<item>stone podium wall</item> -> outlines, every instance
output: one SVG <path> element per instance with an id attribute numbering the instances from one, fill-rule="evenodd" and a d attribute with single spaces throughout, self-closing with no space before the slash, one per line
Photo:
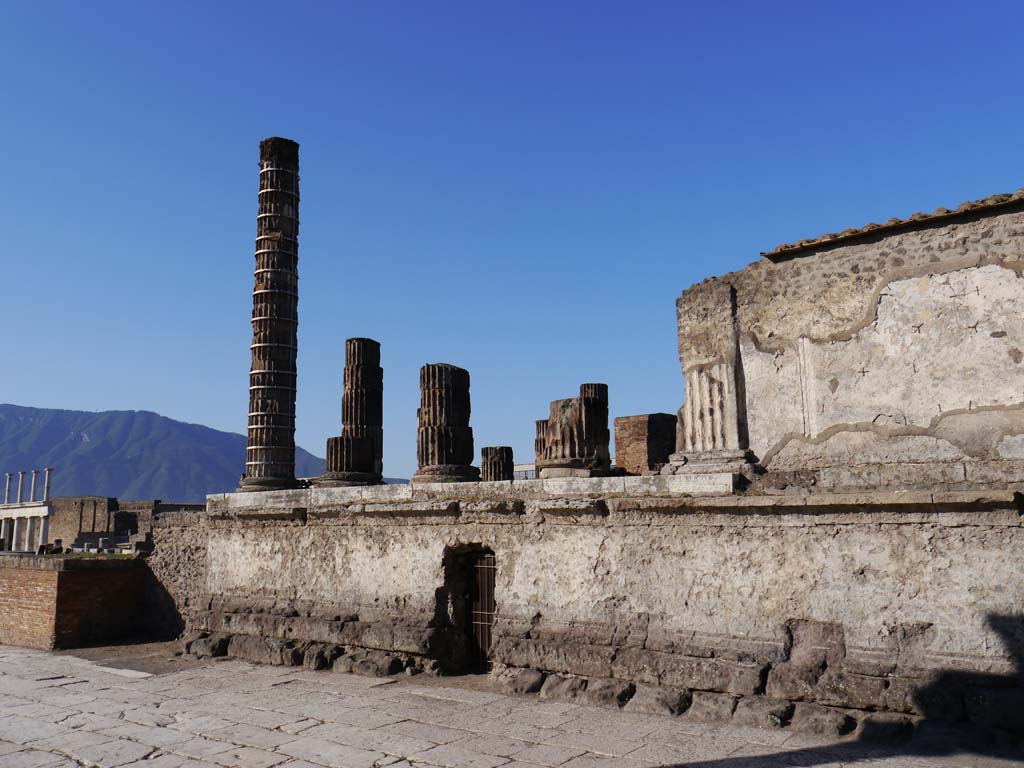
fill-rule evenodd
<path id="1" fill-rule="evenodd" d="M 300 660 L 307 643 L 340 644 L 432 658 L 445 625 L 443 560 L 451 549 L 476 544 L 494 551 L 497 562 L 493 661 L 500 665 L 700 691 L 731 708 L 739 698 L 765 697 L 859 710 L 875 710 L 1012 725 L 1024 710 L 1020 671 L 1024 648 L 1023 529 L 1018 509 L 1010 493 L 736 496 L 697 498 L 666 493 L 665 478 L 616 478 L 649 482 L 647 494 L 597 480 L 577 480 L 561 494 L 546 493 L 542 481 L 292 491 L 210 497 L 208 513 L 154 526 L 159 573 L 176 575 L 167 592 L 183 603 L 188 628 L 233 638 L 228 646 L 263 661 Z"/>
<path id="2" fill-rule="evenodd" d="M 768 482 L 780 487 L 857 488 L 932 488 L 1001 487 L 1024 478 L 1024 319 L 1019 310 L 1024 298 L 1024 192 L 966 204 L 958 212 L 940 211 L 780 247 L 741 271 L 707 280 L 684 292 L 678 302 L 679 355 L 689 384 L 726 369 L 738 392 L 741 439 L 772 475 Z"/>

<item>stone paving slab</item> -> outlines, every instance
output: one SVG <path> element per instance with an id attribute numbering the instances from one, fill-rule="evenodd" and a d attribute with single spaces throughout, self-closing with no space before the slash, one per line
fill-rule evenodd
<path id="1" fill-rule="evenodd" d="M 792 765 L 825 768 L 1001 768 L 1024 765 L 1024 752 L 1008 753 L 961 740 L 916 739 L 901 745 L 819 738 L 800 733 L 694 722 L 678 717 L 648 715 L 506 695 L 480 679 L 404 677 L 383 680 L 293 668 L 256 666 L 234 661 L 196 663 L 149 651 L 148 669 L 118 668 L 110 654 L 99 660 L 0 646 L 0 768 L 397 768 L 763 768 Z"/>

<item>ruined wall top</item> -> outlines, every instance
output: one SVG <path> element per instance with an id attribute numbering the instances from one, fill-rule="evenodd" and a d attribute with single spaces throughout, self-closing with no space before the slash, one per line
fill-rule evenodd
<path id="1" fill-rule="evenodd" d="M 957 212 L 932 216 L 801 245 L 798 257 L 777 251 L 739 271 L 704 281 L 683 292 L 677 303 L 679 355 L 688 386 L 719 387 L 721 407 L 709 414 L 688 397 L 681 413 L 677 451 L 684 451 L 701 426 L 723 417 L 738 424 L 736 440 L 726 439 L 727 446 L 750 450 L 784 487 L 957 487 L 1014 483 L 1024 479 L 1024 322 L 1019 311 L 1024 296 L 1024 199 L 1022 195 Z"/>

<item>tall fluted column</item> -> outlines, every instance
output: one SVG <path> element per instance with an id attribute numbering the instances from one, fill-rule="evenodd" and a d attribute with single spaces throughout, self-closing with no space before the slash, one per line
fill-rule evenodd
<path id="1" fill-rule="evenodd" d="M 418 411 L 418 471 L 412 480 L 421 482 L 470 481 L 479 480 L 479 470 L 471 465 L 474 456 L 473 435 L 470 425 L 470 374 L 465 369 L 446 364 L 427 364 L 420 371 L 421 405 Z"/>
<path id="2" fill-rule="evenodd" d="M 366 485 L 382 483 L 383 403 L 383 371 L 380 365 L 380 343 L 366 338 L 351 338 L 346 341 L 346 362 L 344 373 L 342 404 L 342 435 L 327 440 L 327 464 L 325 474 L 316 480 L 316 484 L 326 486 Z"/>
<path id="3" fill-rule="evenodd" d="M 32 470 L 31 475 L 30 489 L 29 502 L 36 502 L 36 490 L 38 474 L 39 474 L 38 470 Z"/>
<path id="4" fill-rule="evenodd" d="M 10 502 L 11 488 L 13 473 L 8 472 L 5 476 L 5 483 L 4 504 L 9 504 Z"/>
<path id="5" fill-rule="evenodd" d="M 249 416 L 246 468 L 241 490 L 269 490 L 295 487 L 295 422 L 297 337 L 299 193 L 298 143 L 275 136 L 260 143 L 260 172 L 259 205 L 255 258 L 256 262 L 253 299 Z"/>
<path id="6" fill-rule="evenodd" d="M 499 446 L 495 447 L 481 447 L 481 481 L 506 481 L 514 479 L 514 469 L 513 448 L 506 446 Z"/>
<path id="7" fill-rule="evenodd" d="M 43 501 L 46 502 L 50 500 L 51 486 L 51 479 L 53 468 L 47 467 L 44 471 L 44 478 Z"/>
<path id="8" fill-rule="evenodd" d="M 24 489 L 25 471 L 19 471 L 18 481 L 17 498 L 17 503 L 21 505 L 24 501 Z"/>

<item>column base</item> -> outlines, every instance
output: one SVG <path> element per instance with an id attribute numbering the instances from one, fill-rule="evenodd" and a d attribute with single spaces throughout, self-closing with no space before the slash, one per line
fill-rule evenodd
<path id="1" fill-rule="evenodd" d="M 313 487 L 342 487 L 384 485 L 382 476 L 378 474 L 357 472 L 325 472 L 324 474 L 311 480 Z"/>
<path id="2" fill-rule="evenodd" d="M 480 478 L 480 472 L 478 468 L 470 465 L 434 465 L 420 468 L 410 481 L 414 483 L 474 482 L 478 482 Z"/>
<path id="3" fill-rule="evenodd" d="M 670 455 L 668 463 L 662 467 L 660 474 L 670 476 L 707 475 L 731 476 L 733 489 L 745 488 L 752 481 L 755 474 L 755 467 L 752 454 L 747 450 L 721 450 L 719 451 L 687 452 L 677 452 Z"/>
<path id="4" fill-rule="evenodd" d="M 607 477 L 623 476 L 627 473 L 622 468 L 614 466 L 606 469 L 580 468 L 574 467 L 548 467 L 537 468 L 537 478 L 542 479 L 569 478 L 584 478 Z"/>
<path id="5" fill-rule="evenodd" d="M 241 481 L 237 492 L 253 492 L 262 491 L 291 490 L 299 487 L 298 481 L 294 479 L 282 478 L 252 478 L 244 477 Z"/>

